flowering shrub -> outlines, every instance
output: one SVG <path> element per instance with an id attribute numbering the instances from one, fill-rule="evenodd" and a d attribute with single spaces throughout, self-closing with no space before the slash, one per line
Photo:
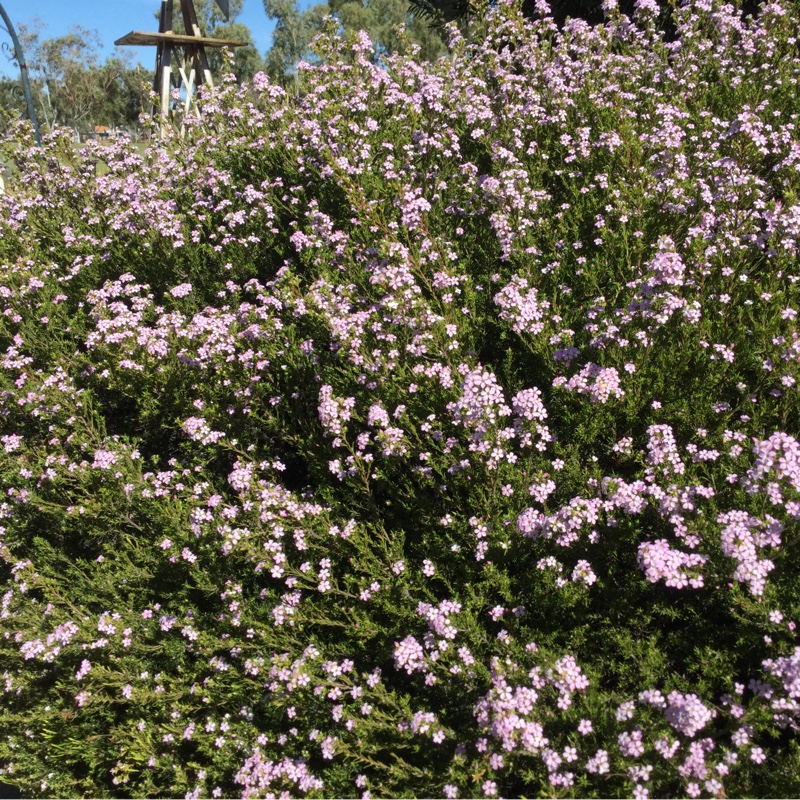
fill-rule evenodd
<path id="1" fill-rule="evenodd" d="M 18 172 L 0 203 L 0 558 L 2 776 L 31 796 L 217 797 L 306 796 L 796 796 L 800 788 L 800 664 L 797 526 L 800 519 L 800 359 L 798 7 L 771 2 L 745 22 L 732 6 L 698 0 L 676 12 L 676 41 L 665 44 L 654 26 L 655 2 L 642 3 L 631 20 L 606 3 L 607 24 L 531 22 L 505 4 L 489 15 L 485 39 L 470 45 L 453 32 L 452 57 L 431 65 L 395 56 L 376 68 L 365 39 L 318 38 L 319 66 L 300 65 L 304 91 L 294 99 L 259 74 L 248 88 L 227 84 L 208 97 L 183 140 L 157 142 L 143 156 L 124 141 L 73 152 L 67 135 L 51 134 L 43 150 L 18 137 L 4 145 Z"/>

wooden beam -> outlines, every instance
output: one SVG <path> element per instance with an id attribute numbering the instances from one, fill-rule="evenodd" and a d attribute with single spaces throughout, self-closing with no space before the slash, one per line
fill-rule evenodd
<path id="1" fill-rule="evenodd" d="M 172 33 L 173 17 L 173 0 L 162 0 L 162 7 L 160 17 L 159 31 L 162 33 Z"/>
<path id="2" fill-rule="evenodd" d="M 237 47 L 246 46 L 248 43 L 238 41 L 169 33 L 160 33 L 133 31 L 114 42 L 115 45 L 143 46 L 165 44 L 170 44 L 174 46 L 201 45 L 208 47 Z"/>
<path id="3" fill-rule="evenodd" d="M 196 39 L 202 38 L 202 33 L 198 21 L 194 4 L 194 0 L 180 0 L 181 9 L 184 21 L 184 26 L 187 32 L 192 31 Z M 210 67 L 204 47 L 202 45 L 194 49 L 194 54 L 199 63 L 201 73 L 206 83 L 211 86 L 211 76 Z"/>

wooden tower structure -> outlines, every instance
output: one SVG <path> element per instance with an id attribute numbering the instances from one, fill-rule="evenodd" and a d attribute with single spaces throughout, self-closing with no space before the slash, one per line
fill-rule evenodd
<path id="1" fill-rule="evenodd" d="M 161 0 L 161 8 L 158 33 L 134 31 L 116 40 L 115 45 L 157 46 L 154 89 L 160 100 L 162 119 L 166 118 L 169 112 L 173 87 L 179 89 L 184 100 L 184 114 L 188 113 L 196 100 L 197 88 L 201 85 L 213 85 L 206 48 L 237 47 L 247 43 L 203 36 L 198 23 L 194 0 L 178 0 L 184 26 L 185 34 L 173 33 L 174 8 L 175 0 Z M 227 20 L 229 17 L 229 0 L 214 0 Z M 173 82 L 173 66 L 176 74 Z"/>

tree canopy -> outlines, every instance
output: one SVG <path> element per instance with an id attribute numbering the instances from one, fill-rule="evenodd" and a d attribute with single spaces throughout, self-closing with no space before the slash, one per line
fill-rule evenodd
<path id="1" fill-rule="evenodd" d="M 32 85 L 32 91 L 38 117 L 45 127 L 68 126 L 82 132 L 93 129 L 94 125 L 136 127 L 142 108 L 143 96 L 142 83 L 151 81 L 149 73 L 134 65 L 129 53 L 117 51 L 102 61 L 100 57 L 101 42 L 98 32 L 76 25 L 64 36 L 44 38 L 42 34 L 43 25 L 37 21 L 31 24 L 19 26 L 19 35 L 25 52 Z M 0 82 L 0 108 L 14 116 L 25 108 L 18 80 L 6 79 Z"/>
<path id="2" fill-rule="evenodd" d="M 342 34 L 365 31 L 375 46 L 374 59 L 378 60 L 392 53 L 405 53 L 410 46 L 419 46 L 419 59 L 431 61 L 447 52 L 441 27 L 415 13 L 407 0 L 332 0 L 300 9 L 296 0 L 263 0 L 266 15 L 276 23 L 272 46 L 265 56 L 266 70 L 271 78 L 285 84 L 296 80 L 295 68 L 298 61 L 311 57 L 310 42 L 323 31 L 325 18 L 330 15 L 338 22 Z"/>

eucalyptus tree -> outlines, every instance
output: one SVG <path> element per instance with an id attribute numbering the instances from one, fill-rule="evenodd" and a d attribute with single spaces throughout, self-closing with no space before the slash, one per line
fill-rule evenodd
<path id="1" fill-rule="evenodd" d="M 419 46 L 419 60 L 431 61 L 445 54 L 447 50 L 441 26 L 431 25 L 418 14 L 406 0 L 331 0 L 300 10 L 296 0 L 263 0 L 267 16 L 274 21 L 273 44 L 265 58 L 267 71 L 272 78 L 287 84 L 297 83 L 296 65 L 300 60 L 312 58 L 309 46 L 314 36 L 321 32 L 324 18 L 329 15 L 336 18 L 343 33 L 366 31 L 375 47 L 375 59 L 378 60 L 393 53 L 404 52 L 409 45 Z"/>
<path id="2" fill-rule="evenodd" d="M 19 39 L 26 52 L 26 60 L 30 81 L 31 99 L 39 123 L 50 129 L 63 126 L 74 128 L 78 132 L 92 130 L 95 125 L 135 127 L 142 109 L 142 101 L 146 94 L 142 87 L 151 81 L 149 72 L 133 65 L 130 55 L 117 50 L 104 60 L 101 59 L 101 43 L 97 32 L 76 26 L 63 36 L 50 38 L 42 37 L 43 25 L 35 20 L 32 24 L 19 24 Z M 19 93 L 14 82 L 3 82 L 0 93 L 0 107 L 15 116 L 21 110 Z"/>

